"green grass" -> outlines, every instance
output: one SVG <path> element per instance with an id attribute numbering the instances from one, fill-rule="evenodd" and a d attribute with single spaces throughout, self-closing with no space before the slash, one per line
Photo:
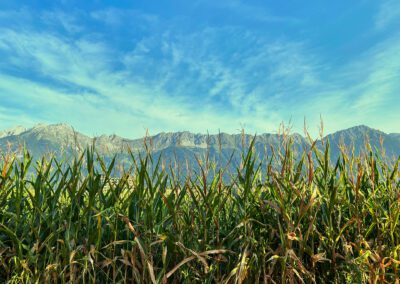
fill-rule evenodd
<path id="1" fill-rule="evenodd" d="M 0 164 L 0 282 L 21 283 L 210 283 L 395 283 L 400 276 L 400 187 L 398 163 L 389 163 L 376 152 L 367 149 L 362 157 L 353 157 L 343 153 L 338 161 L 329 161 L 329 145 L 325 145 L 325 152 L 314 147 L 306 149 L 301 159 L 295 159 L 289 141 L 283 145 L 284 152 L 268 159 L 266 167 L 262 167 L 251 147 L 242 155 L 242 162 L 229 183 L 224 182 L 224 169 L 203 161 L 200 173 L 183 182 L 176 179 L 177 173 L 166 169 L 149 155 L 137 160 L 132 157 L 132 167 L 124 172 L 118 182 L 111 182 L 110 177 L 116 166 L 116 160 L 107 165 L 91 148 L 69 162 L 47 158 L 34 162 L 25 151 L 23 161 L 15 159 L 13 155 L 3 155 Z"/>

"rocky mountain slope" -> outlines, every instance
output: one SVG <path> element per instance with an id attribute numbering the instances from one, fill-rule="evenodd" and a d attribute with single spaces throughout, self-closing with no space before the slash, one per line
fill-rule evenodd
<path id="1" fill-rule="evenodd" d="M 354 147 L 354 154 L 359 155 L 363 150 L 365 153 L 367 141 L 373 150 L 376 151 L 390 159 L 397 159 L 400 155 L 400 134 L 387 134 L 381 131 L 373 129 L 363 125 L 336 132 L 327 136 L 322 140 L 329 140 L 331 146 L 332 158 L 334 161 L 339 156 L 341 145 L 345 145 L 345 152 L 351 153 Z"/>
<path id="2" fill-rule="evenodd" d="M 156 157 L 162 156 L 166 162 L 177 161 L 182 166 L 197 167 L 197 158 L 204 160 L 208 154 L 209 161 L 215 161 L 222 165 L 226 165 L 231 158 L 233 167 L 240 159 L 240 155 L 254 137 L 250 135 L 232 134 L 222 133 L 218 135 L 211 135 L 195 134 L 188 132 L 162 133 L 149 137 L 137 139 L 128 139 L 114 135 L 104 135 L 97 137 L 90 137 L 74 130 L 71 126 L 64 124 L 45 125 L 40 124 L 28 129 L 20 126 L 0 132 L 0 148 L 3 152 L 10 150 L 16 151 L 24 146 L 36 157 L 52 152 L 58 155 L 67 155 L 81 151 L 94 144 L 97 152 L 107 158 L 117 155 L 123 160 L 129 158 L 128 148 L 136 155 L 148 150 Z M 397 158 L 400 154 L 400 134 L 389 134 L 364 126 L 357 126 L 352 128 L 340 131 L 326 136 L 322 140 L 329 140 L 331 145 L 331 153 L 333 160 L 338 157 L 340 150 L 339 145 L 344 144 L 349 150 L 353 145 L 357 154 L 363 149 L 367 138 L 374 149 L 380 149 L 382 144 L 388 156 Z M 271 153 L 271 147 L 277 151 L 282 148 L 282 136 L 275 134 L 261 134 L 256 137 L 255 144 L 257 155 L 262 159 Z M 309 142 L 302 136 L 298 134 L 291 135 L 295 152 L 301 153 L 310 147 Z M 322 141 L 317 144 L 322 148 Z"/>

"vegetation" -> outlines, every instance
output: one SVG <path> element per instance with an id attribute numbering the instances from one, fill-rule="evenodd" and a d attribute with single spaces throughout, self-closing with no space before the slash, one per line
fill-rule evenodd
<path id="1" fill-rule="evenodd" d="M 117 181 L 110 179 L 117 167 L 115 159 L 107 164 L 92 147 L 68 162 L 46 157 L 35 163 L 26 151 L 22 158 L 4 154 L 1 161 L 0 198 L 0 281 L 12 283 L 104 283 L 108 282 L 129 283 L 362 283 L 397 283 L 400 276 L 400 174 L 397 162 L 392 163 L 383 158 L 379 151 L 368 148 L 359 156 L 349 155 L 343 147 L 338 161 L 329 161 L 329 143 L 325 143 L 323 152 L 313 143 L 311 149 L 306 149 L 300 159 L 295 159 L 290 140 L 282 144 L 283 151 L 278 151 L 266 161 L 258 161 L 252 143 L 242 155 L 242 162 L 228 184 L 224 179 L 224 168 L 199 157 L 200 171 L 197 175 L 188 176 L 183 183 L 173 168 L 164 167 L 160 160 L 153 160 L 150 154 L 137 159 L 132 155 L 132 167 L 124 170 Z"/>

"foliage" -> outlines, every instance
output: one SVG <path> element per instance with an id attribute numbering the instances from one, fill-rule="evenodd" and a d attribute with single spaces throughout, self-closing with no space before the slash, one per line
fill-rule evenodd
<path id="1" fill-rule="evenodd" d="M 242 162 L 228 184 L 223 178 L 225 168 L 198 157 L 200 172 L 196 175 L 188 176 L 183 183 L 173 168 L 166 168 L 160 160 L 154 160 L 150 154 L 137 159 L 132 155 L 131 169 L 124 169 L 119 180 L 110 178 L 116 169 L 116 160 L 106 163 L 93 147 L 69 161 L 46 157 L 34 163 L 28 152 L 24 152 L 23 158 L 4 154 L 0 163 L 0 281 L 11 283 L 103 283 L 107 282 L 130 283 L 349 283 L 394 283 L 400 276 L 400 185 L 398 163 L 387 162 L 379 153 L 370 149 L 358 157 L 346 154 L 344 150 L 337 161 L 329 161 L 329 143 L 325 144 L 325 151 L 318 150 L 314 143 L 311 149 L 305 149 L 301 159 L 295 159 L 290 141 L 282 143 L 283 150 L 264 161 L 258 161 L 252 143 L 242 155 Z"/>

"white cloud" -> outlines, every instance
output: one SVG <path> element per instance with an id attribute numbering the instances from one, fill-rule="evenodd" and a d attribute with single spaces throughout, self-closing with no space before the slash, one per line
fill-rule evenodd
<path id="1" fill-rule="evenodd" d="M 3 29 L 0 38 L 0 43 L 7 46 L 3 51 L 9 52 L 21 59 L 22 65 L 18 68 L 29 68 L 32 72 L 40 74 L 49 80 L 55 82 L 56 86 L 8 75 L 0 75 L 0 97 L 8 97 L 9 103 L 19 107 L 19 111 L 27 111 L 34 121 L 69 121 L 79 129 L 79 124 L 84 129 L 92 129 L 105 132 L 109 129 L 118 130 L 131 137 L 136 135 L 127 132 L 132 130 L 138 133 L 143 133 L 143 129 L 148 127 L 154 131 L 188 129 L 193 131 L 204 132 L 208 129 L 215 132 L 220 128 L 230 131 L 235 131 L 243 120 L 247 120 L 249 126 L 253 129 L 260 129 L 264 123 L 262 118 L 241 116 L 237 118 L 235 113 L 227 114 L 220 113 L 211 105 L 194 105 L 190 103 L 190 97 L 184 97 L 184 86 L 177 95 L 171 96 L 163 90 L 162 86 L 155 88 L 145 82 L 136 82 L 130 78 L 129 72 L 113 70 L 110 58 L 114 55 L 110 49 L 101 42 L 89 42 L 84 39 L 73 41 L 52 35 L 28 31 L 16 31 Z M 59 84 L 75 86 L 71 91 L 57 85 Z M 188 87 L 192 78 L 182 85 Z M 168 68 L 164 67 L 164 72 L 168 72 Z"/>
<path id="2" fill-rule="evenodd" d="M 69 33 L 77 33 L 85 31 L 84 26 L 80 25 L 79 26 L 78 20 L 74 13 L 66 13 L 62 11 L 58 10 L 55 11 L 46 11 L 42 13 L 40 17 L 47 27 L 51 26 L 54 27 L 60 26 L 66 31 Z"/>
<path id="3" fill-rule="evenodd" d="M 322 114 L 327 123 L 326 123 L 328 131 L 334 131 L 360 124 L 365 124 L 382 130 L 388 132 L 399 132 L 398 123 L 400 119 L 400 113 L 397 108 L 400 104 L 400 34 L 396 34 L 372 47 L 340 68 L 337 68 L 324 82 L 313 96 L 299 107 L 306 113 L 310 121 L 318 121 L 319 114 Z"/>
<path id="4" fill-rule="evenodd" d="M 197 1 L 197 5 L 204 5 L 223 9 L 228 11 L 247 20 L 268 23 L 285 23 L 298 24 L 302 21 L 300 19 L 292 17 L 281 16 L 277 16 L 273 14 L 263 6 L 250 4 L 249 1 L 235 0 L 220 0 L 218 1 L 202 0 Z"/>
<path id="5" fill-rule="evenodd" d="M 400 1 L 396 0 L 382 0 L 380 8 L 378 13 L 375 19 L 375 28 L 379 30 L 387 27 L 392 24 L 397 24 L 398 28 L 400 25 Z"/>
<path id="6" fill-rule="evenodd" d="M 109 8 L 107 9 L 97 10 L 90 13 L 90 16 L 94 19 L 105 23 L 108 25 L 116 27 L 121 26 L 126 26 L 127 22 L 130 25 L 141 23 L 142 27 L 146 27 L 145 25 L 158 23 L 159 19 L 158 16 L 153 14 L 145 13 L 139 10 L 131 9 L 127 9 Z"/>
<path id="7" fill-rule="evenodd" d="M 190 34 L 182 32 L 177 27 L 174 33 L 162 29 L 143 35 L 140 39 L 131 41 L 130 51 L 120 51 L 104 36 L 95 36 L 84 33 L 78 37 L 23 28 L 0 28 L 0 52 L 7 55 L 0 64 L 0 72 L 10 67 L 20 70 L 29 70 L 35 76 L 0 73 L 0 98 L 7 98 L 8 105 L 13 105 L 14 111 L 0 116 L 0 126 L 10 123 L 14 112 L 16 124 L 32 121 L 57 122 L 69 122 L 76 128 L 89 134 L 96 134 L 113 132 L 130 137 L 137 137 L 144 134 L 146 127 L 152 132 L 185 130 L 216 133 L 220 129 L 226 132 L 235 132 L 244 124 L 249 132 L 275 131 L 282 120 L 288 121 L 292 116 L 296 131 L 301 131 L 304 115 L 312 126 L 318 125 L 320 113 L 325 118 L 330 131 L 356 124 L 377 125 L 378 121 L 373 119 L 386 107 L 399 106 L 399 93 L 400 37 L 394 37 L 379 44 L 339 68 L 331 68 L 329 73 L 325 71 L 332 63 L 331 59 L 312 53 L 308 42 L 299 42 L 283 38 L 277 40 L 255 31 L 225 26 L 226 27 L 197 29 Z M 92 17 L 113 26 L 120 26 L 120 10 L 105 10 L 93 13 Z M 153 25 L 160 20 L 136 11 L 130 11 L 144 26 Z M 61 24 L 73 34 L 76 20 L 71 14 L 68 20 L 62 20 Z M 396 132 L 392 114 L 391 121 L 383 122 L 380 118 L 379 123 Z M 173 23 L 159 25 L 173 27 Z"/>

